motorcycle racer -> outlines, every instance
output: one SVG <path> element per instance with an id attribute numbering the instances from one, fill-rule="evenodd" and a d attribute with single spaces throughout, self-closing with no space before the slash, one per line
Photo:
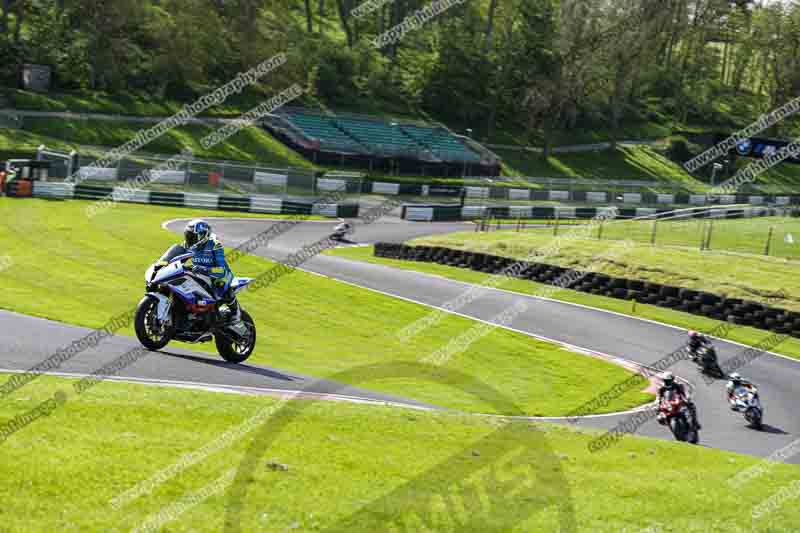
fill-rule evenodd
<path id="1" fill-rule="evenodd" d="M 704 346 L 711 346 L 711 341 L 707 337 L 700 333 L 696 331 L 691 330 L 688 332 L 689 340 L 688 347 L 692 355 L 696 355 L 699 349 Z"/>
<path id="2" fill-rule="evenodd" d="M 731 410 L 738 410 L 735 400 L 736 392 L 740 387 L 744 387 L 748 389 L 755 389 L 755 385 L 751 382 L 743 377 L 738 373 L 734 372 L 729 376 L 729 380 L 726 386 L 726 390 Z"/>
<path id="3" fill-rule="evenodd" d="M 230 292 L 230 285 L 234 276 L 225 259 L 224 248 L 221 243 L 211 231 L 210 225 L 202 219 L 194 219 L 187 224 L 184 233 L 184 246 L 187 251 L 192 253 L 192 272 L 208 277 L 211 282 L 216 297 L 221 303 L 218 309 L 223 319 L 235 324 L 240 320 L 239 307 L 235 297 Z"/>
<path id="4" fill-rule="evenodd" d="M 657 396 L 658 403 L 662 401 L 664 394 L 668 391 L 674 391 L 683 398 L 691 414 L 696 430 L 702 429 L 697 413 L 696 406 L 687 393 L 684 385 L 676 381 L 674 375 L 670 372 L 666 372 L 661 376 L 662 382 L 662 386 L 658 389 Z M 663 417 L 661 413 L 659 413 L 659 422 L 662 423 Z"/>
<path id="5" fill-rule="evenodd" d="M 336 240 L 344 240 L 345 236 L 353 232 L 353 226 L 349 222 L 345 221 L 335 227 L 333 233 L 331 237 Z"/>

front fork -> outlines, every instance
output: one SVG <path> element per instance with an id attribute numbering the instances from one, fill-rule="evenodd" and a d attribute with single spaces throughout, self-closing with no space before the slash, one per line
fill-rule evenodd
<path id="1" fill-rule="evenodd" d="M 172 319 L 171 313 L 172 303 L 171 298 L 159 293 L 151 292 L 146 294 L 157 300 L 156 317 L 161 327 L 167 327 L 171 325 Z"/>

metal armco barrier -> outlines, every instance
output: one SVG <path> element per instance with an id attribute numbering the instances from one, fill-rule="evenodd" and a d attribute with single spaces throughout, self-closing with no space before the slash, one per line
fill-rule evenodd
<path id="1" fill-rule="evenodd" d="M 514 218 L 537 219 L 591 219 L 608 212 L 609 207 L 547 206 L 479 206 L 473 205 L 461 207 L 452 205 L 420 205 L 408 204 L 403 206 L 401 214 L 402 219 L 414 221 L 445 221 L 474 220 L 486 217 L 504 219 Z M 652 218 L 671 217 L 680 212 L 680 218 L 746 218 L 772 215 L 776 213 L 776 208 L 745 206 L 720 206 L 716 208 L 708 208 L 704 207 L 690 208 L 679 211 L 669 208 L 622 207 L 617 209 L 617 218 L 627 219 L 634 218 Z"/>
<path id="2" fill-rule="evenodd" d="M 131 189 L 124 187 L 108 187 L 60 182 L 35 182 L 15 180 L 8 185 L 9 195 L 24 196 L 26 191 L 25 185 L 21 189 L 19 183 L 28 183 L 28 196 L 59 199 L 78 199 L 107 202 L 118 202 L 211 209 L 218 210 L 272 214 L 315 214 L 337 218 L 357 218 L 359 211 L 359 204 L 315 204 L 312 198 L 304 202 L 283 200 L 279 197 L 257 195 L 251 196 L 240 196 L 200 193 L 168 192 Z"/>
<path id="3" fill-rule="evenodd" d="M 374 248 L 374 256 L 404 260 L 430 262 L 492 274 L 499 274 L 513 269 L 514 277 L 551 285 L 560 285 L 559 280 L 575 280 L 573 284 L 562 288 L 668 308 L 735 324 L 753 327 L 800 338 L 800 313 L 770 306 L 762 303 L 735 298 L 729 298 L 702 291 L 633 279 L 619 278 L 595 272 L 586 272 L 543 263 L 521 261 L 511 258 L 442 247 L 418 246 L 390 243 L 377 243 Z M 508 268 L 517 263 L 515 269 Z"/>
<path id="4" fill-rule="evenodd" d="M 466 198 L 518 201 L 552 201 L 582 203 L 618 203 L 622 205 L 643 206 L 681 205 L 688 206 L 712 206 L 719 203 L 728 204 L 735 203 L 755 206 L 769 204 L 781 206 L 800 205 L 800 195 L 770 195 L 742 194 L 720 195 L 719 199 L 712 202 L 705 194 L 692 194 L 683 192 L 661 193 L 646 191 L 634 193 L 623 193 L 618 195 L 611 191 L 602 191 L 603 183 L 597 183 L 597 190 L 558 190 L 538 189 L 507 186 L 465 186 Z M 426 196 L 431 197 L 459 199 L 462 186 L 426 185 L 367 180 L 362 183 L 362 192 L 368 194 Z"/>

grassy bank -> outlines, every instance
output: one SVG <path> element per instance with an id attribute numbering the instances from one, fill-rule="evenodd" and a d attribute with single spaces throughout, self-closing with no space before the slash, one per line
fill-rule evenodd
<path id="1" fill-rule="evenodd" d="M 621 220 L 594 225 L 585 235 L 597 241 L 631 240 L 637 243 L 654 245 L 658 247 L 674 247 L 707 252 L 729 252 L 764 257 L 800 259 L 800 219 L 793 217 L 763 217 L 750 219 L 693 219 L 669 221 L 639 220 Z M 497 243 L 487 235 L 482 240 L 481 245 L 500 251 L 510 248 L 515 250 L 520 247 L 519 253 L 526 253 L 534 249 L 528 240 L 532 234 L 536 240 L 543 235 L 551 238 L 560 235 L 569 236 L 561 226 L 587 225 L 587 219 L 559 219 L 557 229 L 554 219 L 499 219 L 491 218 L 486 223 L 486 227 L 490 232 L 497 228 L 514 226 L 514 231 L 520 230 L 514 237 L 506 233 L 498 237 Z M 547 226 L 538 228 L 528 225 Z"/>
<path id="2" fill-rule="evenodd" d="M 166 219 L 226 215 L 222 213 L 187 209 L 122 204 L 88 221 L 83 212 L 90 202 L 0 199 L 0 212 L 9 213 L 0 229 L 0 246 L 12 265 L 0 277 L 0 290 L 7 296 L 0 303 L 2 308 L 84 326 L 98 327 L 115 315 L 133 308 L 143 294 L 142 272 L 179 236 L 160 227 Z M 241 302 L 256 320 L 260 340 L 251 361 L 323 378 L 353 367 L 378 363 L 419 361 L 475 325 L 474 321 L 452 315 L 405 342 L 396 334 L 408 325 L 428 315 L 427 308 L 317 276 L 296 271 L 259 292 L 243 292 Z M 592 397 L 598 391 L 626 378 L 627 370 L 507 330 L 494 330 L 448 360 L 444 366 L 484 380 L 500 389 L 532 415 L 563 415 Z M 416 378 L 376 383 L 376 389 L 434 404 L 465 410 L 493 412 L 496 407 L 466 395 L 449 391 L 439 378 L 436 367 L 430 367 Z M 270 269 L 274 263 L 249 255 L 231 266 L 238 276 L 256 276 Z M 609 410 L 623 409 L 651 399 L 650 395 L 634 390 L 609 406 Z M 190 347 L 214 353 L 209 344 Z M 537 376 L 537 387 L 531 387 L 530 376 Z M 132 327 L 121 332 L 132 336 Z M 592 375 L 591 383 L 583 378 Z"/>
<path id="3" fill-rule="evenodd" d="M 620 147 L 614 151 L 607 150 L 586 152 L 562 153 L 555 153 L 545 160 L 541 154 L 514 150 L 498 149 L 494 151 L 503 158 L 507 174 L 512 175 L 591 179 L 600 180 L 637 180 L 658 182 L 666 188 L 674 186 L 694 191 L 701 191 L 707 188 L 706 184 L 689 175 L 681 166 L 673 162 L 650 147 L 637 146 L 635 147 Z"/>
<path id="4" fill-rule="evenodd" d="M 574 268 L 596 267 L 598 271 L 620 277 L 632 278 L 708 291 L 728 296 L 770 302 L 775 306 L 800 310 L 800 281 L 797 277 L 797 268 L 792 259 L 744 253 L 740 251 L 762 249 L 769 227 L 780 221 L 780 231 L 773 235 L 773 254 L 791 253 L 793 257 L 800 256 L 795 247 L 782 241 L 786 233 L 798 235 L 800 223 L 794 219 L 765 219 L 716 221 L 712 236 L 712 249 L 700 252 L 698 232 L 696 244 L 690 237 L 702 227 L 703 222 L 663 223 L 658 225 L 657 247 L 649 245 L 651 222 L 619 221 L 605 224 L 602 232 L 603 240 L 596 239 L 599 228 L 591 229 L 591 238 L 581 238 L 587 233 L 577 228 L 559 232 L 555 251 L 539 261 Z M 535 228 L 522 232 L 508 231 L 458 233 L 417 239 L 412 243 L 478 251 L 522 259 L 551 244 L 554 238 L 552 228 Z M 607 240 L 608 237 L 629 238 L 635 243 L 626 248 L 617 246 L 612 260 L 596 262 L 596 258 L 621 241 Z M 732 255 L 725 248 L 737 253 Z"/>
<path id="5" fill-rule="evenodd" d="M 561 426 L 517 422 L 500 427 L 490 419 L 329 402 L 291 401 L 279 410 L 276 399 L 104 382 L 77 396 L 71 380 L 42 377 L 0 405 L 0 416 L 4 421 L 32 410 L 60 390 L 66 393 L 66 402 L 47 417 L 35 421 L 6 440 L 0 470 L 4 483 L 2 517 L 9 531 L 54 530 L 128 530 L 156 524 L 170 531 L 222 531 L 231 489 L 223 474 L 239 467 L 248 447 L 258 439 L 252 468 L 244 468 L 247 495 L 240 508 L 242 531 L 386 531 L 393 523 L 405 530 L 470 531 L 558 531 L 562 525 L 557 509 L 573 508 L 576 531 L 636 531 L 652 526 L 664 531 L 726 531 L 750 529 L 752 512 L 772 495 L 798 478 L 798 466 L 779 464 L 735 490 L 726 483 L 759 459 L 665 441 L 631 437 L 597 454 L 586 451 L 592 434 Z M 789 501 L 758 521 L 760 530 L 790 531 L 800 522 L 800 508 Z M 264 422 L 263 432 L 242 430 L 253 416 L 275 412 L 257 419 Z M 145 488 L 137 498 L 126 496 L 139 487 Z"/>
<path id="6" fill-rule="evenodd" d="M 208 149 L 204 149 L 200 143 L 201 139 L 222 127 L 196 124 L 189 124 L 170 130 L 145 146 L 143 151 L 167 154 L 177 154 L 184 148 L 191 148 L 197 157 L 256 162 L 283 166 L 312 167 L 311 163 L 301 156 L 288 148 L 261 128 L 255 127 L 244 128 L 222 142 Z M 143 123 L 120 120 L 88 120 L 37 118 L 26 118 L 24 122 L 24 131 L 45 137 L 58 139 L 71 145 L 107 146 L 111 147 L 120 146 L 134 137 L 140 131 L 156 125 L 149 123 Z M 14 139 L 13 133 L 8 135 L 10 141 Z"/>
<path id="7" fill-rule="evenodd" d="M 166 98 L 158 98 L 148 92 L 128 91 L 116 91 L 112 93 L 97 91 L 52 92 L 42 93 L 17 89 L 9 89 L 5 91 L 8 107 L 21 110 L 61 112 L 116 114 L 134 116 L 169 116 L 179 111 L 191 101 L 183 102 Z M 271 96 L 250 87 L 240 93 L 229 96 L 226 101 L 203 111 L 200 116 L 235 118 Z M 208 88 L 209 93 L 216 88 Z"/>

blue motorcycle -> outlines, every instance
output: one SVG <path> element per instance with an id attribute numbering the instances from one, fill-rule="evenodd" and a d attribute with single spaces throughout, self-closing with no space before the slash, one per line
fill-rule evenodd
<path id="1" fill-rule="evenodd" d="M 183 246 L 174 245 L 155 263 L 148 268 L 145 274 L 146 294 L 138 305 L 135 317 L 135 329 L 138 340 L 145 348 L 155 351 L 162 349 L 172 340 L 190 343 L 208 342 L 213 338 L 219 353 L 227 362 L 240 363 L 247 359 L 253 352 L 256 342 L 256 328 L 251 317 L 235 300 L 229 304 L 215 299 L 211 278 L 195 272 L 185 263 L 193 257 Z M 234 297 L 252 282 L 252 278 L 233 278 L 230 290 Z"/>

